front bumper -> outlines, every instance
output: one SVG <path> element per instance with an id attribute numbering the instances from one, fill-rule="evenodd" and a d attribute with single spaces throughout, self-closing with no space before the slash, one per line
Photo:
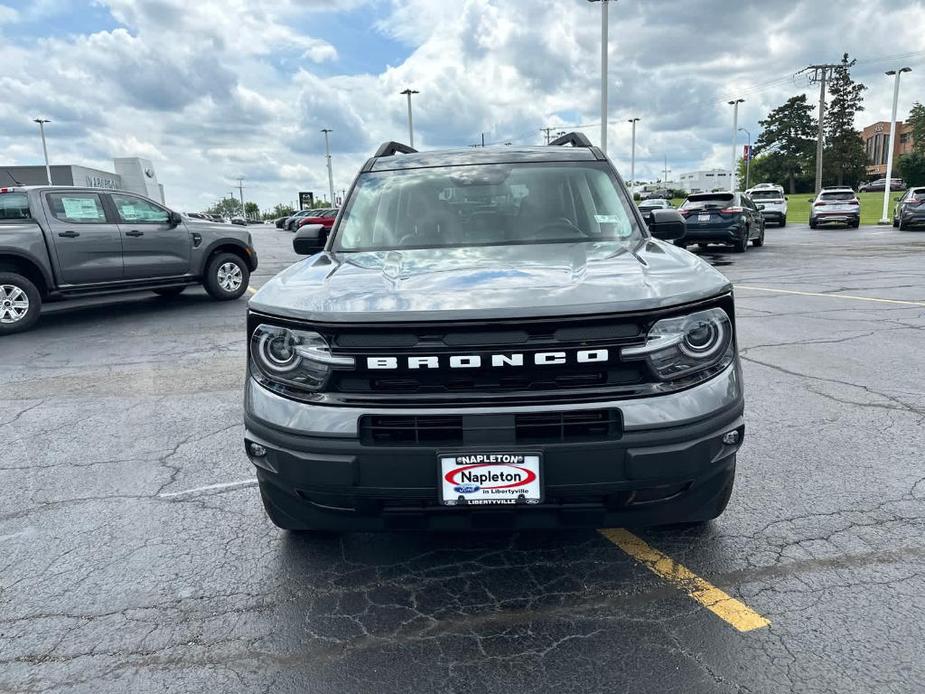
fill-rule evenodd
<path id="1" fill-rule="evenodd" d="M 577 526 L 648 525 L 706 519 L 731 482 L 737 450 L 744 436 L 742 387 L 738 364 L 734 364 L 710 381 L 679 393 L 603 404 L 620 410 L 623 422 L 622 434 L 615 439 L 522 446 L 513 446 L 485 440 L 466 448 L 485 451 L 529 451 L 542 453 L 545 500 L 542 504 L 492 507 L 451 507 L 439 505 L 437 455 L 444 448 L 429 446 L 364 445 L 358 434 L 359 416 L 376 413 L 365 409 L 310 405 L 281 398 L 248 379 L 245 400 L 245 449 L 255 466 L 265 502 L 292 527 L 362 531 L 407 529 L 430 530 L 461 530 L 479 528 L 547 528 Z M 551 406 L 492 408 L 387 409 L 385 413 L 452 414 L 496 414 L 601 408 L 601 403 Z M 729 446 L 721 440 L 731 430 L 739 431 L 738 442 Z M 253 456 L 253 442 L 266 449 L 266 455 Z"/>

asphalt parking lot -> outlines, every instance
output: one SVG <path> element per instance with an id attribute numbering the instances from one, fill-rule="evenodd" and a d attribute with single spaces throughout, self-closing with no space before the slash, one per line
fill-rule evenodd
<path id="1" fill-rule="evenodd" d="M 170 301 L 147 294 L 49 306 L 34 331 L 2 339 L 0 360 L 0 691 L 545 692 L 914 692 L 925 682 L 922 624 L 925 613 L 925 234 L 882 227 L 819 230 L 768 227 L 766 246 L 741 255 L 709 250 L 704 255 L 734 281 L 747 392 L 747 438 L 739 459 L 737 484 L 727 513 L 704 529 L 471 535 L 354 535 L 313 540 L 281 533 L 265 519 L 242 446 L 245 300 L 215 304 L 198 288 Z M 266 226 L 252 228 L 262 263 L 251 284 L 257 286 L 294 260 L 289 235 Z"/>

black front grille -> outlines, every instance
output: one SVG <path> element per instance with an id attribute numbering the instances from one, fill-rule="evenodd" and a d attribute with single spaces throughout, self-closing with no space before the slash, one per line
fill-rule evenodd
<path id="1" fill-rule="evenodd" d="M 358 364 L 356 370 L 335 372 L 328 384 L 328 391 L 361 396 L 412 395 L 451 398 L 456 394 L 484 394 L 491 395 L 631 387 L 652 380 L 642 361 L 622 362 L 619 358 L 620 348 L 643 342 L 648 323 L 637 318 L 583 317 L 471 323 L 432 323 L 394 326 L 383 325 L 373 332 L 368 326 L 343 326 L 328 337 L 336 354 L 353 356 Z M 607 350 L 607 362 L 579 362 L 577 356 L 581 350 Z M 452 356 L 477 357 L 481 365 L 471 368 L 452 368 L 449 361 Z M 540 364 L 535 361 L 546 353 L 565 354 L 565 364 Z M 372 358 L 395 359 L 396 368 L 371 369 L 367 361 Z M 438 359 L 438 366 L 411 367 L 409 357 Z M 493 365 L 492 358 L 500 355 L 509 358 L 517 356 L 523 364 Z"/>
<path id="2" fill-rule="evenodd" d="M 381 415 L 371 416 L 367 415 L 360 418 L 359 429 L 360 440 L 363 445 L 374 445 L 385 446 L 389 445 L 406 446 L 425 445 L 432 446 L 461 444 L 463 440 L 463 417 L 459 415 L 442 415 L 410 416 Z"/>
<path id="3" fill-rule="evenodd" d="M 605 441 L 621 438 L 622 422 L 619 410 L 608 408 L 598 409 L 482 416 L 444 415 L 363 415 L 359 422 L 359 436 L 362 444 L 370 446 L 390 446 L 519 445 Z"/>
<path id="4" fill-rule="evenodd" d="M 549 443 L 611 440 L 619 437 L 621 432 L 621 420 L 619 411 L 614 409 L 597 409 L 591 410 L 519 414 L 515 416 L 515 434 L 517 442 L 522 444 L 539 443 Z"/>

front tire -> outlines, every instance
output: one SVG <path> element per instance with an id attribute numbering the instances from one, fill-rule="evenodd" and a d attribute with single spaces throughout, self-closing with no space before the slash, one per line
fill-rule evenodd
<path id="1" fill-rule="evenodd" d="M 30 329 L 38 320 L 41 308 L 41 294 L 35 284 L 25 277 L 17 273 L 7 272 L 0 272 L 0 336 L 24 331 Z"/>
<path id="2" fill-rule="evenodd" d="M 786 215 L 781 218 L 781 219 L 779 223 L 779 227 L 781 228 L 786 227 L 787 223 L 787 219 Z"/>
<path id="3" fill-rule="evenodd" d="M 238 299 L 247 289 L 249 281 L 249 269 L 242 258 L 232 253 L 220 253 L 211 259 L 207 266 L 204 282 L 205 289 L 213 299 L 225 301 Z"/>

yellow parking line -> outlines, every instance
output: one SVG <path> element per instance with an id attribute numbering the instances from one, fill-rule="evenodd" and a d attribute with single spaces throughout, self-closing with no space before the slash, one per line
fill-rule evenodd
<path id="1" fill-rule="evenodd" d="M 797 295 L 852 300 L 865 301 L 914 306 L 925 307 L 925 302 L 879 298 L 840 294 L 810 292 L 743 285 L 735 285 L 735 289 L 741 289 Z"/>
<path id="2" fill-rule="evenodd" d="M 690 597 L 742 633 L 769 626 L 770 621 L 702 578 L 626 530 L 618 528 L 599 530 L 600 534 L 656 574 L 676 586 L 686 591 Z"/>

